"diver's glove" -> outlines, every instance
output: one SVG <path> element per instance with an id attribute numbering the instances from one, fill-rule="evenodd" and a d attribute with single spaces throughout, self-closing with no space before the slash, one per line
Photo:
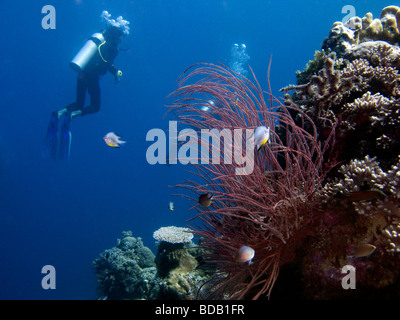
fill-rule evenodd
<path id="1" fill-rule="evenodd" d="M 64 114 L 68 112 L 67 108 L 62 108 L 64 109 L 59 110 L 57 116 L 58 114 L 58 119 L 60 119 Z"/>
<path id="2" fill-rule="evenodd" d="M 82 112 L 81 110 L 79 110 L 71 112 L 71 118 L 73 118 L 77 116 L 80 116 Z"/>
<path id="3" fill-rule="evenodd" d="M 120 70 L 119 69 L 115 75 L 115 83 L 119 83 L 122 76 L 122 71 Z"/>

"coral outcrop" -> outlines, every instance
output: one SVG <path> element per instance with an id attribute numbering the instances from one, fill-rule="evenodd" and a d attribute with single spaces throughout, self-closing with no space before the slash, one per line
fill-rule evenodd
<path id="1" fill-rule="evenodd" d="M 255 83 L 225 67 L 209 64 L 197 65 L 187 70 L 180 79 L 178 89 L 172 94 L 177 100 L 169 107 L 181 121 L 198 130 L 212 128 L 253 128 L 268 125 L 273 139 L 255 155 L 253 173 L 238 175 L 233 166 L 212 164 L 197 168 L 195 181 L 189 181 L 179 186 L 194 192 L 195 196 L 186 196 L 196 202 L 197 216 L 205 225 L 194 234 L 202 237 L 201 250 L 194 246 L 192 230 L 173 226 L 160 228 L 152 234 L 158 242 L 156 256 L 129 232 L 125 232 L 115 247 L 104 252 L 93 262 L 99 281 L 99 297 L 110 299 L 186 299 L 205 298 L 262 299 L 283 292 L 284 297 L 294 291 L 300 293 L 296 298 L 320 299 L 399 298 L 400 292 L 400 7 L 390 6 L 383 9 L 379 19 L 368 13 L 363 17 L 354 17 L 345 23 L 335 22 L 321 48 L 303 71 L 297 73 L 297 84 L 283 88 L 285 99 L 284 105 L 268 91 L 265 95 L 254 76 Z M 244 245 L 253 247 L 255 254 L 251 264 L 243 264 L 235 258 L 237 250 Z M 357 291 L 343 288 L 343 267 L 354 268 Z M 296 279 L 301 279 L 302 286 L 294 290 L 292 281 L 284 288 L 286 270 L 296 270 Z M 205 208 L 197 205 L 198 195 L 213 192 L 213 206 Z M 202 258 L 215 273 L 211 275 L 199 267 Z M 211 104 L 219 106 L 206 112 L 200 106 Z M 204 178 L 204 185 L 197 182 L 199 177 Z"/>
<path id="2" fill-rule="evenodd" d="M 339 22 L 335 22 L 332 26 L 328 37 L 323 43 L 322 48 L 325 50 L 330 49 L 340 54 L 344 54 L 345 55 L 352 51 L 355 47 L 361 43 L 369 43 L 369 45 L 376 41 L 384 41 L 392 45 L 399 45 L 400 41 L 400 8 L 396 6 L 388 6 L 383 9 L 380 16 L 380 19 L 374 19 L 372 13 L 366 13 L 363 18 L 357 17 L 353 17 L 345 23 Z"/>
<path id="3" fill-rule="evenodd" d="M 154 232 L 153 235 L 154 239 L 158 241 L 170 243 L 174 244 L 181 243 L 190 243 L 193 238 L 193 234 L 189 228 L 186 228 L 171 226 L 167 227 L 162 227 Z"/>
<path id="4" fill-rule="evenodd" d="M 338 154 L 338 161 L 348 161 L 354 158 L 362 158 L 368 155 L 378 157 L 382 165 L 387 168 L 394 164 L 400 147 L 397 142 L 400 135 L 399 117 L 400 95 L 399 82 L 400 78 L 398 69 L 388 57 L 392 51 L 390 44 L 383 45 L 377 43 L 375 49 L 376 53 L 352 60 L 337 57 L 335 52 L 319 52 L 315 57 L 322 63 L 314 63 L 322 66 L 317 72 L 311 75 L 308 70 L 298 76 L 304 82 L 304 75 L 309 78 L 307 83 L 283 88 L 282 91 L 296 90 L 292 96 L 286 95 L 287 103 L 295 103 L 312 118 L 319 131 L 321 141 L 335 128 L 336 132 L 336 140 L 335 149 Z"/>
<path id="5" fill-rule="evenodd" d="M 199 264 L 195 257 L 200 257 L 201 253 L 198 249 L 194 248 L 192 241 L 193 234 L 189 228 L 185 228 L 171 226 L 160 228 L 154 232 L 153 237 L 158 241 L 157 245 L 158 249 L 155 260 L 157 267 L 157 276 L 161 279 L 160 284 L 161 296 L 170 299 L 195 299 L 197 295 L 197 289 L 207 280 L 207 276 L 201 269 L 197 269 Z"/>
<path id="6" fill-rule="evenodd" d="M 121 239 L 118 239 L 116 246 L 111 249 L 105 250 L 93 263 L 98 280 L 98 294 L 101 299 L 150 299 L 159 294 L 159 282 L 156 276 L 156 266 L 154 260 L 155 256 L 149 248 L 144 246 L 141 238 L 132 237 L 132 232 L 124 231 Z"/>
<path id="7" fill-rule="evenodd" d="M 333 152 L 327 159 L 338 164 L 333 167 L 320 192 L 320 223 L 315 234 L 299 248 L 298 263 L 301 267 L 308 298 L 353 298 L 396 297 L 400 291 L 399 275 L 400 263 L 399 248 L 400 217 L 399 164 L 400 146 L 400 78 L 399 74 L 400 62 L 399 36 L 400 7 L 390 6 L 383 9 L 379 20 L 374 18 L 369 12 L 363 18 L 355 17 L 345 23 L 337 22 L 333 24 L 328 38 L 323 42 L 322 50 L 317 52 L 304 71 L 297 73 L 298 84 L 283 88 L 287 105 L 297 106 L 311 118 L 316 127 L 322 142 L 334 131 L 335 136 Z M 343 290 L 340 283 L 343 276 L 340 269 L 347 264 L 355 267 L 357 280 L 357 292 Z M 354 256 L 355 250 L 366 245 L 376 249 L 366 256 Z M 294 112 L 297 122 L 305 121 Z"/>
<path id="8" fill-rule="evenodd" d="M 302 267 L 304 280 L 307 285 L 306 295 L 311 298 L 338 298 L 396 297 L 390 289 L 398 287 L 400 251 L 399 240 L 400 225 L 399 193 L 400 171 L 399 162 L 387 172 L 383 171 L 375 160 L 367 156 L 362 160 L 353 160 L 348 164 L 342 165 L 337 176 L 331 182 L 327 183 L 321 193 L 321 201 L 324 209 L 321 215 L 322 220 L 317 232 L 313 237 L 313 241 L 308 242 L 302 261 Z M 340 286 L 343 275 L 341 269 L 347 265 L 355 266 L 357 292 L 346 291 Z M 356 248 L 367 244 L 374 245 L 375 249 L 371 254 L 355 256 Z"/>
<path id="9" fill-rule="evenodd" d="M 329 36 L 324 42 L 322 51 L 317 52 L 313 61 L 308 64 L 305 71 L 297 73 L 298 84 L 281 89 L 286 92 L 295 90 L 293 96 L 286 94 L 287 104 L 294 103 L 309 115 L 317 126 L 321 141 L 334 127 L 336 131 L 336 140 L 335 149 L 338 155 L 338 160 L 347 162 L 354 158 L 362 159 L 367 155 L 377 157 L 382 167 L 388 169 L 396 162 L 400 146 L 397 142 L 400 136 L 399 121 L 400 91 L 399 84 L 400 50 L 398 46 L 398 31 L 395 17 L 399 16 L 400 8 L 392 6 L 386 8 L 382 11 L 380 23 L 384 26 L 381 32 L 371 41 L 369 29 L 373 23 L 367 24 L 368 19 L 372 19 L 372 14 L 368 14 L 362 19 L 354 19 L 353 30 L 348 22 L 347 26 L 337 21 L 333 26 Z M 358 29 L 359 37 L 354 35 Z"/>
<path id="10" fill-rule="evenodd" d="M 155 231 L 154 236 L 157 241 L 158 251 L 156 257 L 149 248 L 143 245 L 141 238 L 132 237 L 132 232 L 128 231 L 123 232 L 123 237 L 117 241 L 117 245 L 111 249 L 105 250 L 93 263 L 98 280 L 98 291 L 99 299 L 136 299 L 152 300 L 165 299 L 172 299 L 179 300 L 196 298 L 198 288 L 210 277 L 198 267 L 199 263 L 196 258 L 200 257 L 199 249 L 194 248 L 192 241 L 193 234 L 188 232 L 189 228 L 165 227 Z"/>

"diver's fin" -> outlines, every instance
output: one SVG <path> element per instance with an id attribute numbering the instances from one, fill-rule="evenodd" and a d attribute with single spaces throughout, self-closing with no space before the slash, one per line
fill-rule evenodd
<path id="1" fill-rule="evenodd" d="M 52 159 L 56 159 L 57 155 L 57 148 L 58 132 L 58 117 L 57 112 L 52 112 L 45 139 L 45 143 L 43 152 L 45 157 L 49 157 Z"/>
<path id="2" fill-rule="evenodd" d="M 72 135 L 70 129 L 71 113 L 69 112 L 65 112 L 67 113 L 63 114 L 60 120 L 61 122 L 60 134 L 60 138 L 58 154 L 58 158 L 61 159 L 65 159 L 69 160 Z"/>

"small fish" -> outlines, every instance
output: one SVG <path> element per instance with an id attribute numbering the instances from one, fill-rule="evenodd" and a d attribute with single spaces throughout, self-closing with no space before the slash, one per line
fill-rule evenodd
<path id="1" fill-rule="evenodd" d="M 210 110 L 210 108 L 209 107 L 204 105 L 205 106 L 200 107 L 200 110 L 206 112 Z"/>
<path id="2" fill-rule="evenodd" d="M 268 128 L 264 126 L 259 126 L 261 127 L 257 127 L 254 132 L 254 142 L 256 146 L 257 151 L 259 151 L 261 147 L 265 145 L 269 140 L 270 134 L 270 130 L 269 126 Z"/>
<path id="3" fill-rule="evenodd" d="M 255 254 L 255 250 L 252 248 L 248 246 L 243 246 L 241 247 L 240 247 L 236 254 L 235 259 L 238 263 L 247 263 L 250 265 Z"/>
<path id="4" fill-rule="evenodd" d="M 211 110 L 212 107 L 215 107 L 215 103 L 211 100 L 209 100 L 207 101 L 208 105 L 204 105 L 200 107 L 200 110 L 206 112 L 210 110 Z"/>
<path id="5" fill-rule="evenodd" d="M 199 200 L 198 200 L 201 205 L 205 207 L 209 207 L 212 204 L 213 196 L 211 193 L 205 193 L 207 194 L 202 194 L 199 196 Z"/>
<path id="6" fill-rule="evenodd" d="M 120 145 L 126 143 L 126 141 L 123 141 L 119 139 L 122 138 L 113 132 L 108 132 L 103 138 L 107 145 L 111 147 L 120 148 Z"/>
<path id="7" fill-rule="evenodd" d="M 365 257 L 370 255 L 375 251 L 376 247 L 372 245 L 367 243 L 368 244 L 363 244 L 356 247 L 354 249 L 352 253 L 351 257 L 358 258 Z"/>
<path id="8" fill-rule="evenodd" d="M 174 202 L 170 201 L 169 204 L 169 210 L 174 211 Z"/>

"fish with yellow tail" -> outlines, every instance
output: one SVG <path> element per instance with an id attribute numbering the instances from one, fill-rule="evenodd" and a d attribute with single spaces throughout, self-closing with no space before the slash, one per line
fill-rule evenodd
<path id="1" fill-rule="evenodd" d="M 256 128 L 254 132 L 254 143 L 256 147 L 256 149 L 258 152 L 261 148 L 262 147 L 266 145 L 270 138 L 270 127 L 260 126 Z"/>
<path id="2" fill-rule="evenodd" d="M 111 147 L 120 148 L 121 145 L 126 143 L 126 141 L 124 141 L 120 140 L 121 136 L 119 136 L 113 132 L 108 132 L 103 138 L 107 145 Z"/>

